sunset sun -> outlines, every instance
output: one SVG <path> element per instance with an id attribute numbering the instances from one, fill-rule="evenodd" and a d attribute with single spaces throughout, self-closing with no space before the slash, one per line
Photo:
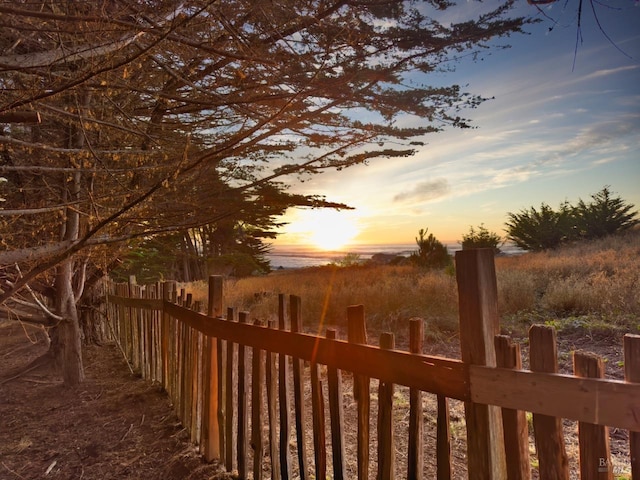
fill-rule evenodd
<path id="1" fill-rule="evenodd" d="M 305 220 L 309 243 L 317 249 L 330 251 L 334 250 L 338 250 L 349 244 L 359 233 L 356 220 L 349 212 L 330 210 L 313 210 L 308 212 L 307 218 Z"/>

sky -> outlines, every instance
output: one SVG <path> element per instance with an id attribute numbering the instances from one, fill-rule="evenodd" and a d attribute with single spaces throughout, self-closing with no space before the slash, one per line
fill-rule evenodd
<path id="1" fill-rule="evenodd" d="M 345 203 L 355 208 L 347 211 L 289 210 L 283 219 L 287 223 L 274 245 L 310 245 L 326 249 L 345 249 L 344 244 L 378 244 L 413 243 L 419 229 L 426 228 L 445 244 L 459 242 L 470 227 L 482 225 L 503 236 L 508 214 L 545 203 L 556 209 L 564 200 L 574 204 L 608 186 L 615 195 L 640 208 L 640 3 L 636 0 L 612 0 L 617 9 L 606 8 L 594 3 L 604 34 L 597 25 L 589 2 L 585 1 L 582 20 L 582 38 L 577 48 L 576 0 L 560 1 L 544 8 L 544 12 L 558 22 L 554 25 L 548 18 L 525 29 L 531 34 L 496 40 L 497 45 L 510 44 L 510 48 L 493 50 L 480 61 L 461 61 L 454 72 L 428 77 L 430 82 L 438 84 L 460 84 L 468 92 L 492 98 L 476 109 L 463 112 L 477 128 L 449 130 L 427 136 L 427 144 L 410 158 L 374 161 L 369 166 L 355 166 L 339 172 L 325 173 L 292 188 L 303 193 L 325 195 L 328 200 Z M 519 1 L 516 13 L 531 16 L 539 15 L 535 7 Z"/>

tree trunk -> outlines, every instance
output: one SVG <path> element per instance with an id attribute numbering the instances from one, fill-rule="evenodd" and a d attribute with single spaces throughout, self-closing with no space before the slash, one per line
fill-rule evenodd
<path id="1" fill-rule="evenodd" d="M 84 380 L 84 371 L 81 347 L 81 332 L 74 294 L 72 286 L 73 274 L 73 259 L 68 259 L 58 267 L 56 278 L 56 311 L 63 319 L 52 329 L 50 350 L 53 356 L 56 365 L 62 376 L 64 384 L 68 386 L 76 386 Z"/>
<path id="2" fill-rule="evenodd" d="M 57 313 L 62 319 L 55 328 L 50 348 L 54 358 L 56 366 L 62 374 L 63 381 L 66 386 L 76 386 L 84 380 L 84 373 L 81 334 L 76 297 L 74 290 L 74 257 L 70 256 L 56 268 L 55 289 L 55 304 Z M 80 234 L 80 213 L 78 209 L 67 207 L 65 211 L 65 219 L 61 227 L 61 240 L 66 241 L 77 241 Z M 77 171 L 72 175 L 63 179 L 63 196 L 67 197 L 72 202 L 80 200 L 82 176 L 81 172 Z M 69 145 L 78 148 L 84 148 L 84 132 L 77 128 L 71 127 L 69 133 Z M 87 90 L 79 101 L 83 108 L 88 108 L 90 100 L 90 94 Z M 78 285 L 78 292 L 83 291 L 84 285 Z M 79 281 L 84 283 L 86 280 L 83 275 Z"/>
<path id="3" fill-rule="evenodd" d="M 82 332 L 82 341 L 83 345 L 101 345 L 108 340 L 106 321 L 106 317 L 104 310 L 105 305 L 101 300 L 102 283 L 100 282 L 87 288 L 78 307 L 80 328 Z"/>

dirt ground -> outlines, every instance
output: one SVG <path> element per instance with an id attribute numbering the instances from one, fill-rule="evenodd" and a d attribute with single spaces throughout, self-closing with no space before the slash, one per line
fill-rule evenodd
<path id="1" fill-rule="evenodd" d="M 179 422 L 166 395 L 161 388 L 131 373 L 115 345 L 85 347 L 86 381 L 74 389 L 65 389 L 47 366 L 41 366 L 12 379 L 13 374 L 46 351 L 46 340 L 42 331 L 16 322 L 0 323 L 0 479 L 139 479 L 196 480 L 234 478 L 216 465 L 204 463 Z M 571 373 L 571 350 L 588 350 L 606 357 L 607 377 L 623 379 L 621 339 L 616 336 L 580 331 L 559 334 L 559 359 L 562 372 Z M 461 402 L 450 402 L 453 478 L 466 478 L 464 410 Z M 348 476 L 355 471 L 355 428 L 348 412 L 353 409 L 349 376 L 344 375 L 345 431 Z M 629 469 L 627 431 L 612 430 L 611 448 L 615 472 L 624 475 Z M 436 396 L 424 395 L 426 448 L 432 443 L 435 450 Z M 577 425 L 565 420 L 565 437 L 573 478 L 577 478 Z M 408 421 L 408 391 L 396 388 L 394 420 L 398 430 Z M 456 341 L 427 344 L 425 353 L 458 357 Z M 396 446 L 396 459 L 399 478 L 404 476 L 407 446 L 398 435 Z M 425 459 L 425 478 L 435 478 L 435 458 L 427 455 Z M 372 382 L 372 422 L 376 421 L 377 382 Z M 532 436 L 532 466 L 537 465 Z M 528 358 L 525 341 L 522 358 Z M 375 462 L 375 446 L 372 442 L 372 458 Z M 400 349 L 404 340 L 398 339 Z M 533 478 L 538 478 L 533 468 Z"/>
<path id="2" fill-rule="evenodd" d="M 224 478 L 217 465 L 203 463 L 193 446 L 188 443 L 186 434 L 174 413 L 167 397 L 159 387 L 143 380 L 130 372 L 115 345 L 91 346 L 84 350 L 86 381 L 75 389 L 64 388 L 48 367 L 40 367 L 12 380 L 0 380 L 0 479 L 81 479 L 85 480 L 138 479 L 198 480 Z M 42 331 L 13 322 L 0 325 L 0 377 L 4 377 L 32 361 L 47 350 Z"/>

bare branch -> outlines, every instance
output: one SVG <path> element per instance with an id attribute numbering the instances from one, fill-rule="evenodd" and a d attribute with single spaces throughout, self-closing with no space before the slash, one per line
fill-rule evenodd
<path id="1" fill-rule="evenodd" d="M 37 68 L 52 67 L 58 64 L 67 64 L 79 61 L 92 61 L 97 57 L 101 57 L 112 54 L 117 51 L 125 48 L 146 32 L 139 32 L 135 34 L 125 37 L 121 39 L 102 44 L 85 45 L 74 48 L 65 48 L 61 47 L 56 49 L 42 52 L 4 56 L 0 56 L 0 68 L 7 70 L 23 70 Z"/>
<path id="2" fill-rule="evenodd" d="M 1 143 L 17 145 L 26 148 L 35 149 L 59 153 L 65 153 L 69 154 L 86 152 L 86 149 L 82 148 L 67 148 L 57 147 L 41 143 L 28 142 L 4 135 L 0 135 L 0 141 Z M 108 154 L 131 155 L 136 154 L 149 153 L 148 151 L 125 149 L 117 149 L 115 150 L 105 150 L 100 153 Z"/>

